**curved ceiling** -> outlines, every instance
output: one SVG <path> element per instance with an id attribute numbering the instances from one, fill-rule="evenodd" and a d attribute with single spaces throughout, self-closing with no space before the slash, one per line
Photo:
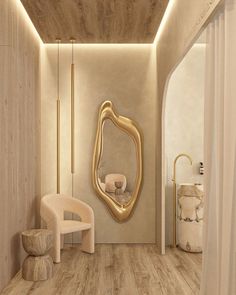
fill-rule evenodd
<path id="1" fill-rule="evenodd" d="M 26 10 L 41 38 L 46 43 L 55 43 L 56 38 L 60 38 L 62 43 L 69 43 L 71 38 L 75 38 L 76 43 L 152 43 L 154 39 L 169 0 L 36 0 L 21 0 Z"/>

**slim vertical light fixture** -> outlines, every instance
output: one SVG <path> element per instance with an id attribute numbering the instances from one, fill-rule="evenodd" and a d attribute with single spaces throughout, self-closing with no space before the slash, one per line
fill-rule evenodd
<path id="1" fill-rule="evenodd" d="M 74 67 L 74 45 L 75 39 L 71 38 L 72 52 L 71 57 L 72 58 L 71 63 L 71 173 L 73 177 L 73 175 L 75 171 L 74 166 L 74 137 L 75 139 L 74 132 L 75 132 L 74 127 L 75 116 L 74 111 L 74 103 L 75 105 L 74 96 Z"/>
<path id="2" fill-rule="evenodd" d="M 57 194 L 61 193 L 60 192 L 60 47 L 59 49 L 61 40 L 60 39 L 56 39 L 58 47 L 57 45 L 57 101 L 56 99 L 57 105 L 57 145 Z"/>
<path id="3" fill-rule="evenodd" d="M 70 39 L 71 43 L 71 169 L 72 181 L 71 185 L 72 197 L 74 197 L 74 178 L 75 168 L 74 164 L 75 158 L 75 102 L 74 83 L 75 75 L 74 70 L 75 72 L 74 57 L 74 45 L 75 39 L 73 38 Z M 72 241 L 73 239 L 73 234 L 72 236 Z"/>

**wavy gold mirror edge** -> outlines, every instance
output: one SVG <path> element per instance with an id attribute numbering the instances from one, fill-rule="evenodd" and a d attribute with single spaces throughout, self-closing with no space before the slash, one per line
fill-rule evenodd
<path id="1" fill-rule="evenodd" d="M 107 100 L 102 103 L 99 109 L 98 116 L 97 125 L 97 129 L 94 148 L 92 167 L 92 182 L 95 192 L 104 203 L 115 220 L 120 223 L 128 220 L 131 216 L 138 199 L 142 184 L 143 168 L 143 137 L 136 123 L 132 120 L 126 117 L 121 116 L 117 114 L 111 101 Z M 135 145 L 136 154 L 137 168 L 135 183 L 135 187 L 130 200 L 127 204 L 123 205 L 114 200 L 107 194 L 102 190 L 98 182 L 98 176 L 97 172 L 102 155 L 103 145 L 103 130 L 104 122 L 109 119 L 112 121 L 116 127 L 120 129 L 126 133 L 131 137 Z"/>

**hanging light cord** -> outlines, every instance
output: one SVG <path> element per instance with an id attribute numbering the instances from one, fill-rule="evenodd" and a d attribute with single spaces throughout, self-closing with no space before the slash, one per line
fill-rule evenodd
<path id="1" fill-rule="evenodd" d="M 72 64 L 74 64 L 74 40 L 73 39 L 71 40 L 72 46 Z"/>
<path id="2" fill-rule="evenodd" d="M 74 167 L 74 41 L 76 40 L 72 39 L 71 40 L 71 187 L 72 197 L 74 197 L 74 172 L 75 174 Z M 72 245 L 74 242 L 74 236 L 72 233 Z M 74 220 L 74 214 L 72 214 L 72 220 Z"/>
<path id="3" fill-rule="evenodd" d="M 72 52 L 71 56 L 72 60 L 71 61 L 71 172 L 73 177 L 74 171 L 74 116 L 75 118 L 74 113 L 74 39 L 71 39 L 71 46 L 72 44 L 71 51 L 72 49 L 71 54 Z"/>
<path id="4" fill-rule="evenodd" d="M 57 97 L 59 100 L 59 96 L 60 84 L 59 86 L 60 72 L 59 70 L 60 66 L 60 47 L 59 49 L 60 44 L 60 40 L 58 38 L 57 42 L 57 46 L 58 44 L 57 49 Z"/>

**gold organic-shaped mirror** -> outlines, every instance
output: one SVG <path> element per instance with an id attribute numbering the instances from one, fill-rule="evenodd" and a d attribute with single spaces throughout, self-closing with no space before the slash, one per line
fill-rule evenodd
<path id="1" fill-rule="evenodd" d="M 99 111 L 96 137 L 93 157 L 92 178 L 94 188 L 99 197 L 104 201 L 115 219 L 119 222 L 123 222 L 129 218 L 137 200 L 140 190 L 142 179 L 142 142 L 141 135 L 135 123 L 128 118 L 118 115 L 115 111 L 111 101 L 105 101 L 101 106 Z"/>

